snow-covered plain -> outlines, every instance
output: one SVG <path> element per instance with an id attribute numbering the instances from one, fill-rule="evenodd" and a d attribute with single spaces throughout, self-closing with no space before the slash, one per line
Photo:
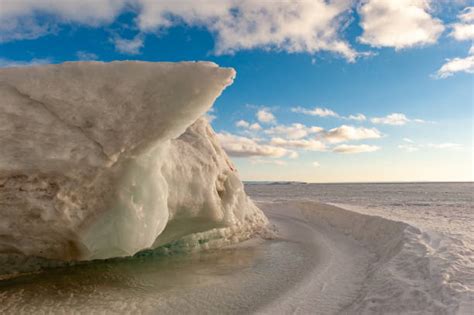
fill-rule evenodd
<path id="1" fill-rule="evenodd" d="M 339 232 L 354 240 L 361 246 L 373 255 L 362 286 L 359 288 L 358 297 L 345 309 L 348 313 L 365 314 L 378 314 L 382 313 L 399 314 L 471 314 L 474 307 L 474 233 L 472 228 L 474 223 L 473 200 L 474 183 L 392 183 L 352 184 L 307 184 L 291 183 L 289 184 L 248 185 L 246 190 L 253 199 L 258 201 L 266 208 L 283 207 L 292 212 L 300 212 L 314 226 L 319 230 L 328 229 Z"/>
<path id="2" fill-rule="evenodd" d="M 232 83 L 236 71 L 205 62 L 161 63 L 137 62 L 78 62 L 34 67 L 1 69 L 0 74 L 0 255 L 0 271 L 7 272 L 10 267 L 26 268 L 35 263 L 31 256 L 55 260 L 91 260 L 133 255 L 140 251 L 179 241 L 179 247 L 213 247 L 246 239 L 266 225 L 266 218 L 246 195 L 234 166 L 218 143 L 213 131 L 205 119 L 199 118 L 209 109 L 225 87 Z M 12 256 L 26 264 L 12 262 Z"/>

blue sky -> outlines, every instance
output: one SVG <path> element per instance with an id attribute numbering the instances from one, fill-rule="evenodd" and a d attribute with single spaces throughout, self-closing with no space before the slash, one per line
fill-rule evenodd
<path id="1" fill-rule="evenodd" d="M 317 0 L 265 2 L 245 1 L 222 1 L 182 2 L 145 0 L 91 1 L 19 1 L 0 0 L 0 66 L 12 66 L 82 60 L 136 60 L 159 61 L 210 60 L 223 66 L 236 68 L 237 76 L 233 85 L 226 89 L 214 106 L 212 123 L 224 147 L 233 158 L 243 178 L 247 180 L 298 180 L 315 182 L 473 180 L 473 125 L 474 12 L 468 1 L 374 0 L 355 1 L 339 0 L 328 2 Z"/>

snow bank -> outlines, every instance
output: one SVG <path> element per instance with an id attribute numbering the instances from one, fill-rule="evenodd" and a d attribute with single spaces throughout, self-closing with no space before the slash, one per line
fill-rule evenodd
<path id="1" fill-rule="evenodd" d="M 472 307 L 472 291 L 462 284 L 472 273 L 466 272 L 460 276 L 458 270 L 466 270 L 465 262 L 471 260 L 472 256 L 460 241 L 438 233 L 430 232 L 424 232 L 417 228 L 406 223 L 387 219 L 378 216 L 368 215 L 332 206 L 309 202 L 289 202 L 287 206 L 299 208 L 308 220 L 314 224 L 323 228 L 330 227 L 342 232 L 360 242 L 371 252 L 376 255 L 376 259 L 370 266 L 368 274 L 358 299 L 344 311 L 349 313 L 366 314 L 392 313 L 397 314 L 414 313 L 467 314 Z M 464 253 L 462 259 L 453 256 L 452 247 L 460 247 L 459 253 Z"/>
<path id="2" fill-rule="evenodd" d="M 132 255 L 144 249 L 152 248 L 184 238 L 189 246 L 208 243 L 207 235 L 229 242 L 246 238 L 266 224 L 266 218 L 245 194 L 235 168 L 219 145 L 211 128 L 204 119 L 198 119 L 208 110 L 224 88 L 233 82 L 234 70 L 203 62 L 163 63 L 133 62 L 80 62 L 24 68 L 0 69 L 0 247 L 1 255 L 33 256 L 62 260 L 87 260 Z"/>

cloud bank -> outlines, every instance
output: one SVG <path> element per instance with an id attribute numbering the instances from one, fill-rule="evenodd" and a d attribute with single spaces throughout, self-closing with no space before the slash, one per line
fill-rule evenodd
<path id="1" fill-rule="evenodd" d="M 139 35 L 131 40 L 113 36 L 111 40 L 116 46 L 116 51 L 127 54 L 138 54 L 143 44 L 145 35 L 152 34 L 159 36 L 165 30 L 178 25 L 203 28 L 213 34 L 215 42 L 214 54 L 232 54 L 238 51 L 256 49 L 283 51 L 291 53 L 308 53 L 313 54 L 323 51 L 331 52 L 353 62 L 359 56 L 373 55 L 372 52 L 357 52 L 345 38 L 345 31 L 354 19 L 354 13 L 359 14 L 361 27 L 363 32 L 359 39 L 361 43 L 376 47 L 392 47 L 396 50 L 435 43 L 444 29 L 443 23 L 432 15 L 431 0 L 399 0 L 395 1 L 379 0 L 281 0 L 277 1 L 231 0 L 184 1 L 166 0 L 45 0 L 41 1 L 21 0 L 0 0 L 0 42 L 37 38 L 44 35 L 58 32 L 62 26 L 75 24 L 83 26 L 96 27 L 110 25 L 122 14 L 130 12 L 136 16 L 127 28 L 136 30 Z M 451 25 L 451 36 L 459 40 L 473 39 L 473 10 L 471 6 L 459 14 L 459 21 Z"/>
<path id="2" fill-rule="evenodd" d="M 292 53 L 299 52 L 315 53 L 321 51 L 330 51 L 352 61 L 357 57 L 357 53 L 341 36 L 345 21 L 352 8 L 352 1 L 348 0 L 327 1 L 321 0 L 304 0 L 296 1 L 288 0 L 270 1 L 236 0 L 181 1 L 167 0 L 51 0 L 39 1 L 21 0 L 0 0 L 0 42 L 24 39 L 33 39 L 54 32 L 63 24 L 77 24 L 95 27 L 110 24 L 121 14 L 127 11 L 133 11 L 137 15 L 135 28 L 141 33 L 151 33 L 158 34 L 163 30 L 180 24 L 205 28 L 215 35 L 215 54 L 231 54 L 239 50 L 258 49 L 285 51 Z M 117 50 L 126 53 L 135 53 L 140 46 L 139 39 L 127 42 L 117 40 Z M 41 19 L 46 14 L 49 19 Z"/>

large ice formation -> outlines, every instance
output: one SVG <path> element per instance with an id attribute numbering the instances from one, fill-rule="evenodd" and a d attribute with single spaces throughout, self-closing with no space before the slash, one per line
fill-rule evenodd
<path id="1" fill-rule="evenodd" d="M 211 128 L 205 119 L 200 118 L 212 105 L 225 87 L 232 83 L 235 70 L 203 62 L 163 63 L 135 62 L 78 62 L 34 67 L 0 69 L 0 254 L 24 255 L 64 260 L 86 260 L 132 255 L 140 251 L 183 239 L 193 240 L 192 235 L 200 235 L 199 244 L 207 243 L 206 233 L 214 239 L 238 240 L 246 238 L 266 224 L 266 218 L 246 195 L 235 168 L 219 145 Z"/>

